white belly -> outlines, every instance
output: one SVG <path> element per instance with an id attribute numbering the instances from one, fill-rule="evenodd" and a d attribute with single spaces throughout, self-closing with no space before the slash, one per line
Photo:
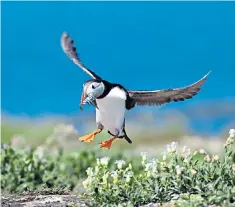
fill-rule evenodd
<path id="1" fill-rule="evenodd" d="M 101 123 L 103 125 L 105 129 L 110 131 L 111 133 L 120 136 L 124 135 L 123 134 L 122 130 L 125 116 L 125 103 L 126 97 L 125 92 L 121 90 L 118 88 L 113 88 L 107 96 L 101 99 L 97 99 L 96 101 L 97 103 L 98 109 L 96 109 L 96 121 Z"/>

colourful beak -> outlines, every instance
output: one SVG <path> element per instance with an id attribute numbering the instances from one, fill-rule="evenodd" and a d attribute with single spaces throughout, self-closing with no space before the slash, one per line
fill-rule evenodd
<path id="1" fill-rule="evenodd" d="M 84 94 L 84 92 L 82 92 L 80 104 L 80 109 L 83 110 L 83 109 L 82 106 L 83 108 L 83 103 L 85 99 Z"/>

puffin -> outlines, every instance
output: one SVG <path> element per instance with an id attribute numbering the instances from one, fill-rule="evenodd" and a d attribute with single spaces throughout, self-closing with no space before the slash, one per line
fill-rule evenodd
<path id="1" fill-rule="evenodd" d="M 83 89 L 80 102 L 80 109 L 83 110 L 83 105 L 88 104 L 94 106 L 96 111 L 96 121 L 97 129 L 91 133 L 78 138 L 83 142 L 90 142 L 94 140 L 96 135 L 101 133 L 104 128 L 111 136 L 111 138 L 99 143 L 101 148 L 110 149 L 114 140 L 124 138 L 130 145 L 132 141 L 128 136 L 125 129 L 125 115 L 127 110 L 130 110 L 137 106 L 158 106 L 169 103 L 187 100 L 192 98 L 200 91 L 202 86 L 205 82 L 210 72 L 193 84 L 178 88 L 172 88 L 160 90 L 129 90 L 120 84 L 112 83 L 102 78 L 83 64 L 79 56 L 74 41 L 67 32 L 63 32 L 61 38 L 61 46 L 65 54 L 79 67 L 88 74 L 92 78 L 83 84 Z"/>

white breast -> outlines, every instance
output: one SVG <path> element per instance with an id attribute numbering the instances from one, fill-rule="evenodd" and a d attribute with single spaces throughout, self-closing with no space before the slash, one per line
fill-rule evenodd
<path id="1" fill-rule="evenodd" d="M 123 134 L 122 129 L 125 116 L 125 105 L 126 95 L 124 91 L 117 87 L 116 87 L 111 90 L 107 96 L 101 99 L 97 99 L 96 101 L 99 109 L 96 109 L 96 121 L 101 123 L 104 127 L 105 129 L 110 131 L 113 134 L 117 134 L 115 133 L 119 132 L 118 136 L 122 136 Z"/>

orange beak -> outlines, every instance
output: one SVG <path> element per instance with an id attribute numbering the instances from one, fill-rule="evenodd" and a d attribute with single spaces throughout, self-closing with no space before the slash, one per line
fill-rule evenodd
<path id="1" fill-rule="evenodd" d="M 80 104 L 80 109 L 83 110 L 82 105 L 83 107 L 84 98 L 85 100 L 84 96 L 84 92 L 82 92 Z"/>

